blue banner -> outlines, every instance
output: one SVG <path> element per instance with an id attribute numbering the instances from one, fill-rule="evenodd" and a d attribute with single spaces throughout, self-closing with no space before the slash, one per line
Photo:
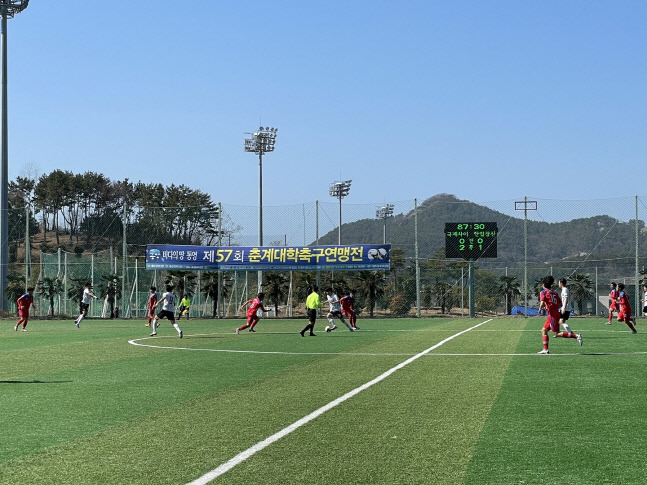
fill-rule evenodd
<path id="1" fill-rule="evenodd" d="M 391 244 L 359 244 L 357 245 L 317 246 L 238 247 L 171 245 L 146 245 L 146 269 L 226 271 L 267 270 L 283 271 L 296 270 L 306 271 L 381 270 L 390 270 L 390 258 Z"/>

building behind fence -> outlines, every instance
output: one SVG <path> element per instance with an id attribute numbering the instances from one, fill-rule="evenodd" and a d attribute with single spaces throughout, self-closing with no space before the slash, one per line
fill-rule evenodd
<path id="1" fill-rule="evenodd" d="M 304 317 L 304 303 L 308 285 L 333 286 L 339 293 L 354 287 L 362 316 L 398 316 L 469 315 L 468 262 L 444 257 L 444 222 L 498 222 L 499 257 L 475 261 L 475 312 L 493 314 L 507 314 L 513 306 L 536 306 L 536 283 L 547 274 L 566 278 L 579 292 L 576 312 L 599 315 L 607 312 L 609 282 L 626 283 L 635 313 L 640 314 L 645 256 L 645 198 L 635 197 L 578 201 L 523 198 L 473 203 L 442 194 L 423 201 L 387 201 L 369 204 L 342 203 L 341 244 L 386 243 L 392 244 L 392 270 L 381 272 L 264 273 L 265 303 L 284 317 Z M 161 291 L 169 280 L 176 288 L 192 297 L 191 317 L 239 317 L 239 306 L 257 293 L 257 272 L 224 272 L 218 275 L 201 272 L 174 272 L 145 270 L 145 244 L 178 244 L 178 224 L 187 224 L 175 212 L 188 210 L 184 208 L 126 208 L 103 219 L 91 241 L 81 233 L 72 234 L 63 226 L 56 242 L 55 234 L 30 231 L 28 223 L 23 235 L 10 238 L 10 311 L 15 311 L 15 294 L 35 285 L 35 315 L 65 317 L 77 314 L 79 289 L 87 280 L 101 298 L 92 303 L 89 316 L 109 318 L 117 311 L 120 318 L 144 318 L 151 285 Z M 337 244 L 340 208 L 338 202 L 318 201 L 296 205 L 264 207 L 264 246 Z M 185 242 L 216 246 L 255 246 L 258 241 L 258 207 L 218 204 L 207 229 L 195 231 Z M 142 217 L 150 217 L 158 231 L 138 233 Z M 393 216 L 380 217 L 380 208 L 393 204 Z M 10 209 L 10 219 L 26 212 L 26 208 Z"/>

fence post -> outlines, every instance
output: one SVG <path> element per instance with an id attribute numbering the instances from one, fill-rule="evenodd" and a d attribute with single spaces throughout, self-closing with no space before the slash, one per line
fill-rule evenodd
<path id="1" fill-rule="evenodd" d="M 25 249 L 25 292 L 29 285 L 29 281 L 31 276 L 31 272 L 30 235 L 29 229 L 30 215 L 30 209 L 28 204 L 26 207 L 26 216 Z"/>
<path id="2" fill-rule="evenodd" d="M 642 310 L 643 306 L 640 301 L 641 300 L 640 295 L 641 290 L 639 282 L 639 247 L 639 235 L 638 212 L 638 197 L 636 194 L 635 199 L 635 304 L 636 310 L 635 317 L 637 318 L 643 314 Z"/>
<path id="3" fill-rule="evenodd" d="M 527 248 L 528 250 L 527 239 L 527 196 L 524 196 L 524 317 L 527 318 L 528 316 L 528 284 L 527 261 Z"/>
<path id="4" fill-rule="evenodd" d="M 222 294 L 222 286 L 223 280 L 222 275 L 222 271 L 218 269 L 217 278 L 218 289 L 217 300 L 217 310 L 218 318 L 223 318 L 224 316 L 222 309 L 222 301 L 223 303 Z M 218 204 L 218 247 L 222 246 L 222 206 L 220 201 Z"/>
<path id="5" fill-rule="evenodd" d="M 125 318 L 126 314 L 126 307 L 129 306 L 129 300 L 126 295 L 127 264 L 127 204 L 124 200 L 123 211 L 123 223 L 122 262 L 122 273 L 121 296 L 122 294 L 121 303 L 121 310 L 122 318 Z"/>
<path id="6" fill-rule="evenodd" d="M 418 223 L 417 198 L 414 198 L 414 230 L 415 252 L 415 261 L 416 283 L 416 307 L 417 305 L 416 315 L 419 319 L 421 316 L 421 288 L 420 275 L 419 256 L 418 233 Z"/>
<path id="7" fill-rule="evenodd" d="M 316 200 L 315 209 L 316 209 L 315 220 L 316 225 L 315 229 L 316 241 L 316 245 L 319 245 L 319 202 L 320 201 Z M 316 271 L 316 284 L 319 288 L 320 284 L 320 271 Z M 317 314 L 319 315 L 321 314 L 320 309 L 317 309 Z"/>

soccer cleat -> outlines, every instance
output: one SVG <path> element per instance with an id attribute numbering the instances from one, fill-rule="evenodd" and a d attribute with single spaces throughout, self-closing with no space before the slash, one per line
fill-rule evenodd
<path id="1" fill-rule="evenodd" d="M 149 335 L 151 336 L 156 336 L 157 334 L 158 333 L 154 332 Z"/>
<path id="2" fill-rule="evenodd" d="M 303 338 L 305 336 L 303 332 L 300 332 L 300 334 Z"/>
<path id="3" fill-rule="evenodd" d="M 349 329 L 352 333 L 355 329 L 351 327 L 350 329 L 349 327 Z"/>
<path id="4" fill-rule="evenodd" d="M 613 324 L 609 321 L 605 323 L 608 325 L 610 325 Z"/>
<path id="5" fill-rule="evenodd" d="M 359 330 L 360 328 L 356 326 L 352 327 L 355 329 L 353 330 Z"/>
<path id="6" fill-rule="evenodd" d="M 249 331 L 250 332 L 256 332 L 254 329 L 250 328 Z"/>
<path id="7" fill-rule="evenodd" d="M 25 328 L 23 328 L 22 331 L 25 332 L 28 330 Z"/>
<path id="8" fill-rule="evenodd" d="M 544 349 L 539 352 L 537 353 L 540 354 L 549 354 L 549 350 L 548 349 Z"/>
<path id="9" fill-rule="evenodd" d="M 179 337 L 181 340 L 183 337 L 183 331 L 180 330 Z"/>
<path id="10" fill-rule="evenodd" d="M 146 323 L 145 326 L 145 327 L 149 327 L 152 325 L 150 323 Z"/>
<path id="11" fill-rule="evenodd" d="M 634 331 L 633 329 L 631 333 L 633 334 L 637 334 L 637 330 L 634 329 Z"/>
<path id="12" fill-rule="evenodd" d="M 311 336 L 317 336 L 313 333 L 308 334 Z"/>
<path id="13" fill-rule="evenodd" d="M 330 328 L 330 331 L 332 331 L 338 328 L 334 323 Z"/>
<path id="14" fill-rule="evenodd" d="M 238 336 L 240 334 L 240 330 L 238 327 L 235 331 L 235 332 Z"/>
<path id="15" fill-rule="evenodd" d="M 17 331 L 19 326 L 17 324 L 14 328 L 15 331 Z"/>
<path id="16" fill-rule="evenodd" d="M 576 338 L 580 346 L 584 345 L 583 344 L 582 334 L 578 334 Z"/>
<path id="17" fill-rule="evenodd" d="M 75 324 L 76 328 L 80 328 L 80 325 L 78 321 L 75 321 Z"/>

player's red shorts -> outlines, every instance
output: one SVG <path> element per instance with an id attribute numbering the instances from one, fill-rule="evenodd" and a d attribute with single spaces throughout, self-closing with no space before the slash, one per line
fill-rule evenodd
<path id="1" fill-rule="evenodd" d="M 609 311 L 618 311 L 617 304 L 614 302 L 612 302 L 609 307 Z"/>
<path id="2" fill-rule="evenodd" d="M 150 306 L 148 310 L 148 314 L 150 317 L 154 317 L 155 315 L 155 308 L 151 307 Z"/>
<path id="3" fill-rule="evenodd" d="M 247 310 L 247 323 L 252 324 L 255 322 L 258 322 L 259 318 L 256 311 Z"/>
<path id="4" fill-rule="evenodd" d="M 27 307 L 23 309 L 19 309 L 19 317 L 22 319 L 28 319 L 30 315 L 29 314 L 29 307 Z"/>
<path id="5" fill-rule="evenodd" d="M 545 322 L 543 328 L 550 330 L 555 333 L 559 333 L 559 326 L 560 312 L 555 312 L 553 313 L 549 313 Z"/>
<path id="6" fill-rule="evenodd" d="M 621 307 L 621 308 L 618 314 L 617 320 L 621 322 L 625 322 L 630 320 L 632 312 L 630 307 Z"/>
<path id="7" fill-rule="evenodd" d="M 355 312 L 351 310 L 352 311 L 344 311 L 342 308 L 342 315 L 346 317 L 353 317 L 355 316 Z"/>

